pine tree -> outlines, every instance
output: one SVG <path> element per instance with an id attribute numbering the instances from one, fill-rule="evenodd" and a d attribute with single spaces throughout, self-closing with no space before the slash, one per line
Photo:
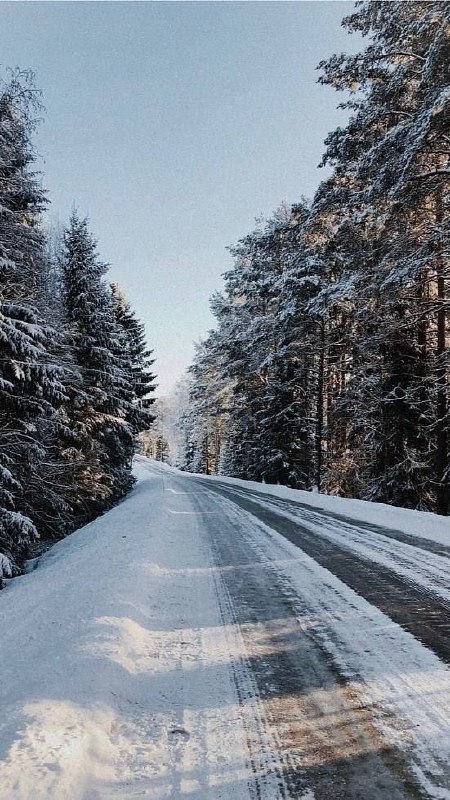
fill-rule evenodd
<path id="1" fill-rule="evenodd" d="M 199 349 L 190 371 L 192 382 L 180 426 L 186 435 L 186 469 L 220 470 L 238 477 L 278 482 L 379 501 L 449 513 L 449 366 L 448 297 L 450 285 L 450 261 L 447 244 L 450 230 L 449 156 L 450 126 L 450 5 L 438 2 L 362 2 L 344 25 L 371 38 L 366 50 L 355 55 L 337 55 L 322 64 L 322 82 L 350 94 L 343 106 L 351 112 L 348 124 L 328 135 L 323 163 L 333 168 L 332 175 L 321 184 L 312 202 L 281 210 L 232 248 L 234 266 L 225 276 L 225 291 L 211 302 L 217 325 Z M 220 458 L 215 458 L 211 443 L 220 419 Z"/>
<path id="2" fill-rule="evenodd" d="M 47 456 L 45 441 L 41 437 L 42 431 L 52 429 L 55 411 L 64 398 L 61 381 L 61 370 L 50 354 L 50 341 L 55 334 L 39 312 L 37 304 L 46 267 L 46 246 L 40 223 L 45 196 L 32 167 L 34 159 L 31 137 L 36 97 L 32 75 L 16 73 L 0 90 L 0 270 L 1 278 L 0 301 L 0 421 L 1 435 L 0 478 L 0 556 L 3 574 L 12 574 L 19 570 L 31 543 L 38 537 L 33 502 L 41 493 L 50 507 L 58 506 L 58 497 L 43 482 L 41 467 Z"/>
<path id="3" fill-rule="evenodd" d="M 98 259 L 96 243 L 88 229 L 87 222 L 74 212 L 65 235 L 64 268 L 64 301 L 68 325 L 73 344 L 73 356 L 82 380 L 73 384 L 67 411 L 69 426 L 75 433 L 74 442 L 67 441 L 66 456 L 74 462 L 74 481 L 78 491 L 78 507 L 81 515 L 92 516 L 121 496 L 131 485 L 130 469 L 134 446 L 131 426 L 127 422 L 133 391 L 124 369 L 121 354 L 123 340 L 115 318 L 115 305 L 108 286 L 102 281 L 108 267 Z"/>
<path id="4" fill-rule="evenodd" d="M 310 340 L 315 326 L 306 314 L 306 304 L 318 289 L 314 262 L 302 238 L 304 225 L 309 213 L 305 203 L 290 209 L 283 207 L 269 221 L 239 242 L 232 250 L 236 265 L 225 277 L 225 294 L 213 296 L 211 305 L 219 326 L 197 349 L 195 360 L 190 370 L 193 380 L 182 425 L 187 433 L 186 468 L 207 473 L 219 471 L 245 478 L 309 488 L 313 481 L 313 416 L 309 403 L 314 381 L 314 366 Z M 298 290 L 298 297 L 292 296 L 292 289 Z"/>
<path id="5" fill-rule="evenodd" d="M 446 514 L 448 506 L 447 444 L 448 416 L 448 337 L 445 302 L 448 291 L 449 263 L 444 244 L 448 232 L 449 120 L 449 5 L 445 3 L 366 3 L 344 22 L 348 28 L 371 36 L 371 44 L 357 56 L 336 56 L 324 64 L 323 82 L 354 92 L 355 99 L 346 104 L 353 112 L 348 126 L 329 135 L 325 160 L 336 168 L 328 196 L 328 213 L 344 214 L 362 230 L 359 264 L 353 282 L 353 297 L 370 298 L 367 309 L 358 315 L 365 318 L 366 365 L 361 383 L 372 386 L 372 462 L 366 472 L 367 490 L 372 498 L 418 506 L 434 485 L 436 510 Z"/>
<path id="6" fill-rule="evenodd" d="M 147 429 L 155 419 L 149 411 L 155 399 L 151 396 L 155 390 L 155 376 L 151 370 L 153 364 L 152 351 L 148 349 L 146 341 L 145 327 L 137 318 L 123 293 L 117 285 L 112 284 L 111 288 L 116 320 L 118 328 L 121 333 L 121 350 L 124 370 L 131 388 L 132 395 L 130 401 L 128 421 L 135 434 Z"/>

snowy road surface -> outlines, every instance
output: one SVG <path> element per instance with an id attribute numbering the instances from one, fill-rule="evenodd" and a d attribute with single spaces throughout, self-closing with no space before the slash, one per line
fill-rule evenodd
<path id="1" fill-rule="evenodd" d="M 258 491 L 253 486 L 183 475 L 141 458 L 137 461 L 138 486 L 121 505 L 48 551 L 35 571 L 11 582 L 0 595 L 0 800 L 98 800 L 105 798 L 190 798 L 194 800 L 342 800 L 450 799 L 450 549 L 441 536 L 409 534 L 395 525 L 391 529 Z"/>

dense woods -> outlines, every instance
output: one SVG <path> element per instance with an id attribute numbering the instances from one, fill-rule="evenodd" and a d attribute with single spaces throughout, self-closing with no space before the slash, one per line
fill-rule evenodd
<path id="1" fill-rule="evenodd" d="M 151 353 L 146 349 L 143 328 L 118 288 L 106 284 L 107 265 L 102 263 L 86 220 L 73 213 L 62 238 L 46 235 L 43 214 L 47 200 L 35 170 L 32 137 L 39 100 L 31 74 L 15 73 L 0 85 L 0 501 L 0 579 L 18 574 L 38 538 L 58 539 L 112 505 L 132 486 L 131 467 L 135 435 L 151 424 L 151 393 L 154 387 Z"/>
<path id="2" fill-rule="evenodd" d="M 230 250 L 235 264 L 225 276 L 225 290 L 211 299 L 217 326 L 199 346 L 190 372 L 188 397 L 179 414 L 178 427 L 182 442 L 177 462 L 184 469 L 284 484 L 448 514 L 449 510 L 449 339 L 448 322 L 450 267 L 449 235 L 450 121 L 450 4 L 441 2 L 371 2 L 362 4 L 342 24 L 368 37 L 368 47 L 356 55 L 336 55 L 321 64 L 320 82 L 347 93 L 342 107 L 349 109 L 349 123 L 327 136 L 322 164 L 332 166 L 332 175 L 322 182 L 311 202 L 303 200 L 290 208 L 283 207 Z"/>
<path id="3" fill-rule="evenodd" d="M 176 401 L 160 401 L 160 420 L 151 432 L 154 377 L 143 328 L 118 286 L 107 283 L 108 266 L 102 261 L 87 220 L 74 211 L 62 236 L 49 233 L 43 219 L 47 198 L 36 170 L 32 137 L 40 104 L 31 74 L 14 72 L 0 86 L 0 578 L 19 574 L 37 539 L 60 538 L 114 504 L 132 486 L 131 463 L 138 435 L 145 452 L 164 461 L 175 432 L 178 466 L 187 471 L 222 474 L 449 514 L 449 354 L 450 4 L 445 2 L 362 2 L 343 25 L 367 37 L 367 48 L 355 55 L 336 55 L 320 64 L 320 82 L 345 93 L 342 105 L 349 112 L 349 122 L 327 136 L 322 165 L 332 169 L 311 200 L 303 198 L 293 206 L 283 206 L 230 249 L 234 264 L 225 276 L 225 287 L 211 301 L 217 326 L 201 344 Z"/>

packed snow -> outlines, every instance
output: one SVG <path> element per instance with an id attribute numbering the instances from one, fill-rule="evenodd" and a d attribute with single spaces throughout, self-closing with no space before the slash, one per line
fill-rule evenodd
<path id="1" fill-rule="evenodd" d="M 241 674 L 249 699 L 242 714 L 236 690 L 232 659 L 239 658 L 241 646 L 238 630 L 221 624 L 209 554 L 200 537 L 195 516 L 171 513 L 158 476 L 138 468 L 139 483 L 129 497 L 119 506 L 60 543 L 42 557 L 38 569 L 11 582 L 0 596 L 1 681 L 0 762 L 0 795 L 9 800 L 51 800 L 145 796 L 150 797 L 249 798 L 247 783 L 251 778 L 245 726 L 252 726 L 254 703 L 251 677 Z M 278 797 L 275 786 L 266 785 L 266 800 Z"/>

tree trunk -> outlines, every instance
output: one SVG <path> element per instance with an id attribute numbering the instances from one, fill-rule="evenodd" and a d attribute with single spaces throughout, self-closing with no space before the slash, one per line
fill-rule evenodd
<path id="1" fill-rule="evenodd" d="M 323 452 L 322 447 L 324 419 L 324 391 L 325 369 L 325 321 L 321 319 L 319 324 L 320 334 L 319 361 L 318 368 L 317 397 L 316 422 L 316 480 L 317 490 L 320 494 L 321 489 L 322 477 Z"/>
<path id="2" fill-rule="evenodd" d="M 436 427 L 436 464 L 437 496 L 436 509 L 438 514 L 447 515 L 449 511 L 449 481 L 447 472 L 449 467 L 448 462 L 447 409 L 448 400 L 447 395 L 447 378 L 445 358 L 446 342 L 445 277 L 445 271 L 444 258 L 440 247 L 436 261 L 437 297 L 437 341 L 436 364 L 436 382 L 437 386 L 436 409 L 437 422 Z M 443 220 L 442 200 L 438 197 L 436 220 L 438 226 L 442 224 Z"/>

